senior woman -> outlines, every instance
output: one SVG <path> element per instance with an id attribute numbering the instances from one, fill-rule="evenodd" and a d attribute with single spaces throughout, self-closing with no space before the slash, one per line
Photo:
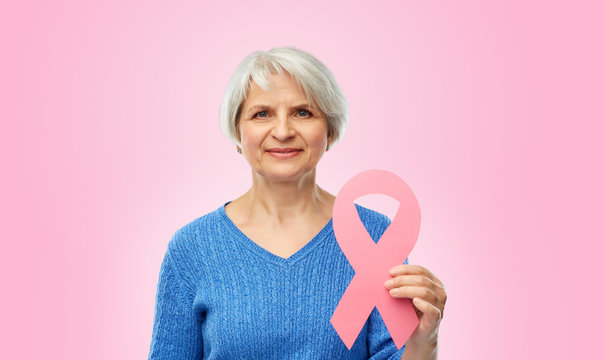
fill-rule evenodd
<path id="1" fill-rule="evenodd" d="M 397 349 L 378 311 L 374 309 L 351 349 L 346 347 L 329 321 L 354 272 L 338 245 L 332 227 L 332 213 L 335 197 L 316 184 L 316 167 L 322 156 L 341 138 L 347 123 L 347 103 L 331 72 L 312 55 L 294 48 L 276 48 L 266 52 L 260 51 L 249 54 L 237 68 L 226 90 L 220 114 L 222 128 L 251 167 L 251 188 L 244 194 L 180 228 L 170 240 L 160 269 L 151 346 L 148 359 L 436 359 L 438 328 L 442 318 L 446 297 L 443 285 L 428 269 L 418 265 L 394 264 L 385 288 L 394 297 L 412 299 L 420 323 L 403 348 Z M 377 241 L 390 222 L 386 216 L 356 204 L 359 216 L 373 239 Z"/>

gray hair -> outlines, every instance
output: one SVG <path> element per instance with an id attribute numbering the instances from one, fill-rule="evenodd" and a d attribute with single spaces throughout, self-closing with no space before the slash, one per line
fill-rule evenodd
<path id="1" fill-rule="evenodd" d="M 270 88 L 269 76 L 275 73 L 282 75 L 286 73 L 290 74 L 309 98 L 310 106 L 316 106 L 326 117 L 328 129 L 328 133 L 331 137 L 330 147 L 340 140 L 348 125 L 348 104 L 333 75 L 328 68 L 311 54 L 292 47 L 279 47 L 266 51 L 257 51 L 250 54 L 241 62 L 235 71 L 226 89 L 220 111 L 220 123 L 223 133 L 233 141 L 236 145 L 240 145 L 238 133 L 238 126 L 241 109 L 247 95 L 252 80 L 261 87 L 266 90 Z"/>

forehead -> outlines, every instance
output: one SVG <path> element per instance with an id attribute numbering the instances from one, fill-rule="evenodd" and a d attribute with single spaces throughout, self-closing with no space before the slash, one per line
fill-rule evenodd
<path id="1" fill-rule="evenodd" d="M 287 74 L 282 75 L 278 74 L 272 74 L 267 79 L 268 86 L 265 89 L 253 80 L 251 80 L 250 85 L 244 104 L 251 104 L 259 101 L 266 102 L 300 101 L 306 101 L 307 97 L 302 88 L 291 75 Z"/>

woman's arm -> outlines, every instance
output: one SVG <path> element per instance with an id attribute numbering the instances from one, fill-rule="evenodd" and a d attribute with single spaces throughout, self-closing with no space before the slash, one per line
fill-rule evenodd
<path id="1" fill-rule="evenodd" d="M 195 316 L 192 308 L 194 293 L 178 275 L 168 249 L 161 266 L 157 291 L 152 337 L 150 351 L 148 358 L 150 360 L 162 359 L 195 360 L 202 359 L 203 351 L 201 332 L 201 324 Z"/>
<path id="2" fill-rule="evenodd" d="M 419 265 L 409 265 L 407 258 L 404 263 L 393 267 L 390 272 L 392 278 L 384 284 L 394 298 L 411 298 L 419 321 L 418 325 L 402 349 L 397 350 L 381 318 L 375 309 L 369 318 L 368 329 L 368 342 L 370 359 L 407 360 L 437 360 L 437 347 L 438 329 L 442 317 L 447 296 L 442 282 L 427 269 Z M 374 241 L 378 240 L 392 221 L 380 213 L 373 222 L 369 222 L 370 226 L 364 221 L 368 231 Z M 372 214 L 376 216 L 376 212 L 369 211 L 357 205 L 361 219 Z"/>
<path id="3" fill-rule="evenodd" d="M 400 360 L 437 360 L 438 356 L 437 335 L 430 342 L 426 342 L 422 344 L 416 344 L 411 341 L 407 341 L 405 345 L 405 350 Z"/>
<path id="4" fill-rule="evenodd" d="M 438 349 L 438 330 L 442 318 L 447 297 L 443 283 L 427 269 L 419 265 L 404 264 L 393 267 L 390 272 L 393 277 L 384 284 L 390 291 L 391 296 L 398 298 L 407 298 L 411 299 L 420 323 L 408 339 L 401 360 L 436 360 Z"/>

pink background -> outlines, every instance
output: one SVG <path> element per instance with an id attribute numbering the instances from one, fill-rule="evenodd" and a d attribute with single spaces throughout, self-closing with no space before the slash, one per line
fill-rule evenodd
<path id="1" fill-rule="evenodd" d="M 429 267 L 445 284 L 449 298 L 440 331 L 440 359 L 548 359 L 593 358 L 600 339 L 602 315 L 602 242 L 604 79 L 602 8 L 600 1 L 377 1 L 370 8 L 367 1 L 244 2 L 158 1 L 15 1 L 0 4 L 0 104 L 1 214 L 2 243 L 0 315 L 0 359 L 146 359 L 149 348 L 159 267 L 169 239 L 179 227 L 245 192 L 250 183 L 249 167 L 219 130 L 218 109 L 227 81 L 238 62 L 251 51 L 283 45 L 297 46 L 314 54 L 334 72 L 351 105 L 350 126 L 341 143 L 327 153 L 319 165 L 318 183 L 335 194 L 348 178 L 365 169 L 380 168 L 396 172 L 414 189 L 422 208 L 422 230 L 409 262 Z"/>

